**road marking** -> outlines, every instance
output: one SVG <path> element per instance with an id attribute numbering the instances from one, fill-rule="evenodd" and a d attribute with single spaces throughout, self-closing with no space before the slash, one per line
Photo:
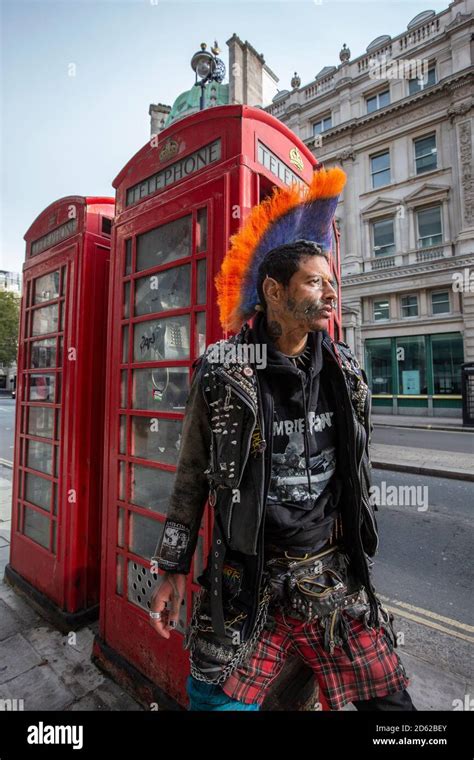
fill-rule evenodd
<path id="1" fill-rule="evenodd" d="M 472 626 L 439 614 L 396 599 L 390 599 L 389 597 L 379 594 L 380 599 L 382 600 L 422 615 L 446 623 L 451 626 L 469 632 L 474 633 L 474 626 Z"/>
<path id="2" fill-rule="evenodd" d="M 424 619 L 418 616 L 407 612 L 399 608 L 394 607 L 390 605 L 386 605 L 386 609 L 400 616 L 424 625 L 431 628 L 468 642 L 474 645 L 474 637 L 466 635 L 445 627 L 426 619 Z"/>

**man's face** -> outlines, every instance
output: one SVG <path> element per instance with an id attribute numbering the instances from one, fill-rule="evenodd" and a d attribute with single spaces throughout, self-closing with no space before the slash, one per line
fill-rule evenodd
<path id="1" fill-rule="evenodd" d="M 285 314 L 292 322 L 297 323 L 309 331 L 326 329 L 333 310 L 333 299 L 337 299 L 337 293 L 330 266 L 327 260 L 323 256 L 313 255 L 300 260 L 299 270 L 293 275 L 285 292 L 286 298 L 283 302 Z"/>

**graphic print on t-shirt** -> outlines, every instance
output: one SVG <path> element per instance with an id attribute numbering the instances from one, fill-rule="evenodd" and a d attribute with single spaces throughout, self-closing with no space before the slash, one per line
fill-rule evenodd
<path id="1" fill-rule="evenodd" d="M 270 502 L 293 502 L 300 507 L 309 508 L 316 502 L 327 486 L 336 469 L 335 447 L 332 443 L 333 411 L 316 414 L 312 411 L 308 413 L 308 432 L 310 449 L 309 466 L 310 471 L 311 493 L 309 493 L 304 441 L 304 421 L 302 417 L 295 419 L 277 419 L 279 411 L 275 410 L 275 418 L 273 426 L 273 440 L 272 473 L 268 498 Z"/>

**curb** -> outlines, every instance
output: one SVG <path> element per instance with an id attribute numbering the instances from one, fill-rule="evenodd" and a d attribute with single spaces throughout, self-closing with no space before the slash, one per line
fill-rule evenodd
<path id="1" fill-rule="evenodd" d="M 379 461 L 372 459 L 371 461 L 372 469 L 382 469 L 421 475 L 474 482 L 474 472 L 470 472 L 463 470 L 443 469 L 432 467 L 426 467 L 419 465 L 414 465 L 402 463 L 398 463 L 383 461 Z"/>
<path id="2" fill-rule="evenodd" d="M 375 427 L 393 428 L 411 430 L 415 429 L 426 430 L 432 430 L 450 432 L 458 432 L 470 434 L 474 434 L 474 427 L 446 426 L 425 424 L 414 424 L 406 425 L 393 423 L 379 422 L 373 421 L 374 428 Z"/>

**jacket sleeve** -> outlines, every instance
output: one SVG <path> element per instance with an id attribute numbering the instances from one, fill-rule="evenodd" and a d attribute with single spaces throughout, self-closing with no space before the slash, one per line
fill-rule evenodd
<path id="1" fill-rule="evenodd" d="M 166 520 L 155 554 L 152 559 L 160 569 L 173 573 L 189 574 L 192 558 L 196 547 L 198 535 L 209 491 L 209 482 L 205 472 L 209 465 L 211 438 L 211 428 L 209 408 L 205 399 L 202 384 L 203 361 L 195 371 L 185 407 L 177 467 Z"/>

